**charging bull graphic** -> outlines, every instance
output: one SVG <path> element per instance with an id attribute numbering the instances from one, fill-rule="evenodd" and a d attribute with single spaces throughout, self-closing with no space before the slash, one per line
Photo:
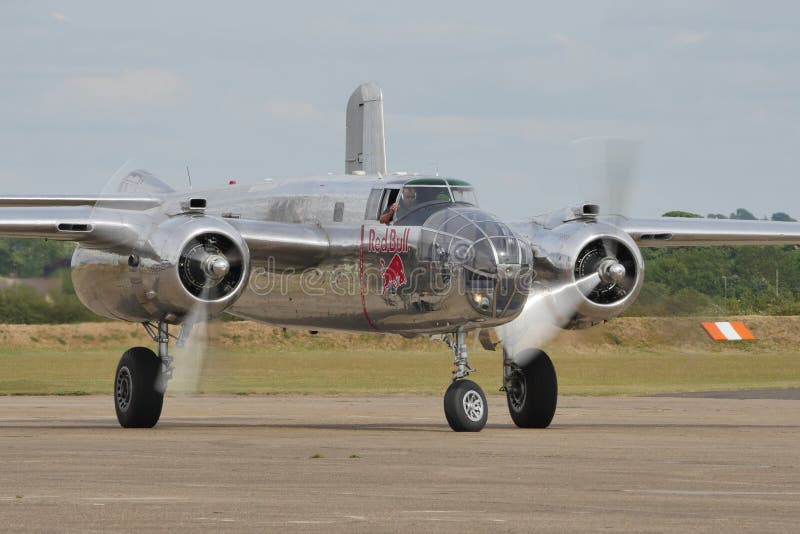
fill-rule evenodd
<path id="1" fill-rule="evenodd" d="M 387 266 L 383 259 L 380 260 L 381 267 L 384 269 L 382 277 L 383 285 L 382 294 L 384 294 L 391 288 L 396 291 L 401 286 L 406 285 L 406 276 L 404 266 L 401 258 L 399 254 L 395 254 Z"/>

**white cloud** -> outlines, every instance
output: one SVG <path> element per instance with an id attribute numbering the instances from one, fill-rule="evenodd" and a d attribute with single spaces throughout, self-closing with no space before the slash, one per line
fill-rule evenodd
<path id="1" fill-rule="evenodd" d="M 707 40 L 708 36 L 707 32 L 695 31 L 683 31 L 673 35 L 671 41 L 674 46 L 685 47 L 701 44 Z"/>
<path id="2" fill-rule="evenodd" d="M 55 11 L 51 11 L 53 12 L 50 12 L 50 17 L 56 21 L 60 23 L 67 23 L 71 21 L 71 19 L 66 15 L 60 12 Z"/>
<path id="3" fill-rule="evenodd" d="M 123 70 L 119 75 L 107 76 L 77 76 L 64 79 L 62 85 L 50 95 L 49 101 L 57 106 L 81 105 L 86 107 L 111 106 L 154 106 L 159 107 L 172 105 L 182 96 L 188 93 L 186 85 L 180 77 L 170 71 L 154 68 L 133 70 Z"/>

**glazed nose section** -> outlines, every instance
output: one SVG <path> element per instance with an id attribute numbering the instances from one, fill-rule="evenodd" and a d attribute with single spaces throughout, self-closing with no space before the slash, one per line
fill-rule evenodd
<path id="1" fill-rule="evenodd" d="M 433 260 L 450 269 L 460 269 L 463 276 L 463 290 L 468 303 L 482 315 L 495 318 L 514 316 L 521 311 L 528 294 L 533 275 L 533 257 L 529 245 L 514 234 L 509 227 L 491 215 L 474 208 L 447 208 L 432 215 L 424 225 L 423 240 L 429 242 L 430 246 L 423 246 L 423 250 L 429 250 Z"/>
<path id="2" fill-rule="evenodd" d="M 475 241 L 471 247 L 468 255 L 463 264 L 466 294 L 471 304 L 481 313 L 497 318 L 514 316 L 522 310 L 530 290 L 533 277 L 533 263 L 531 250 L 527 244 L 515 236 L 506 225 L 491 223 L 477 225 L 486 236 Z"/>

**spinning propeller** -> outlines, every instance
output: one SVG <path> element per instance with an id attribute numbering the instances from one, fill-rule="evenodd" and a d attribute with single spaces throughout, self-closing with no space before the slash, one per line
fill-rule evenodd
<path id="1" fill-rule="evenodd" d="M 155 319 L 181 326 L 173 354 L 180 363 L 175 372 L 172 388 L 182 392 L 198 392 L 208 345 L 208 321 L 219 313 L 239 290 L 248 270 L 249 258 L 246 248 L 223 224 L 204 217 L 201 211 L 178 217 L 155 218 L 150 228 L 142 229 L 138 243 L 130 250 L 129 269 L 129 282 L 133 295 L 140 295 L 148 287 L 145 298 L 137 296 L 141 307 Z M 91 220 L 99 219 L 105 208 L 113 207 L 111 199 L 122 196 L 150 196 L 174 192 L 169 186 L 151 174 L 142 170 L 131 160 L 121 167 L 105 185 L 92 212 Z M 166 388 L 166 381 L 159 382 L 159 388 Z"/>
<path id="2" fill-rule="evenodd" d="M 580 308 L 585 305 L 603 306 L 619 302 L 637 290 L 636 286 L 639 267 L 630 243 L 623 243 L 617 237 L 599 235 L 587 242 L 576 256 L 572 275 L 568 281 L 535 281 L 529 297 L 520 315 L 512 321 L 496 329 L 507 356 L 515 360 L 518 365 L 525 365 L 518 359 L 521 354 L 533 354 L 527 349 L 541 348 L 554 339 L 564 327 L 574 320 Z M 587 145 L 595 155 L 600 154 L 600 161 L 595 157 L 589 174 L 602 184 L 606 193 L 606 213 L 621 213 L 627 204 L 637 171 L 639 142 L 617 138 L 587 138 L 574 142 L 580 146 Z"/>

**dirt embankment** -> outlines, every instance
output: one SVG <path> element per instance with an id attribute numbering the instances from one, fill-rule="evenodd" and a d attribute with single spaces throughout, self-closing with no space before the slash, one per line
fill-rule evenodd
<path id="1" fill-rule="evenodd" d="M 551 344 L 560 350 L 589 351 L 607 351 L 609 347 L 639 349 L 657 349 L 672 348 L 683 351 L 736 350 L 746 349 L 795 350 L 800 346 L 800 317 L 775 317 L 751 316 L 741 318 L 757 338 L 757 342 L 713 343 L 701 328 L 699 323 L 706 318 L 620 318 L 609 323 L 585 330 L 564 332 Z M 262 348 L 293 350 L 389 350 L 393 349 L 424 350 L 431 346 L 427 338 L 406 339 L 395 335 L 382 335 L 321 332 L 315 335 L 305 331 L 287 330 L 251 322 L 222 322 L 209 325 L 209 336 L 212 344 L 223 347 L 255 350 Z M 140 325 L 108 322 L 73 325 L 0 325 L 0 347 L 7 349 L 34 349 L 38 348 L 91 349 L 115 348 L 140 345 L 149 346 L 153 344 Z M 470 342 L 470 347 L 480 347 L 475 343 Z"/>
<path id="2" fill-rule="evenodd" d="M 703 317 L 628 317 L 616 319 L 606 324 L 580 331 L 569 332 L 558 337 L 554 344 L 562 349 L 590 350 L 594 347 L 601 351 L 614 346 L 623 348 L 650 349 L 666 349 L 672 348 L 682 352 L 736 350 L 796 350 L 800 344 L 800 316 L 745 316 L 743 317 L 711 318 Z M 756 337 L 756 341 L 722 342 L 712 342 L 699 323 L 710 320 L 743 321 Z"/>

